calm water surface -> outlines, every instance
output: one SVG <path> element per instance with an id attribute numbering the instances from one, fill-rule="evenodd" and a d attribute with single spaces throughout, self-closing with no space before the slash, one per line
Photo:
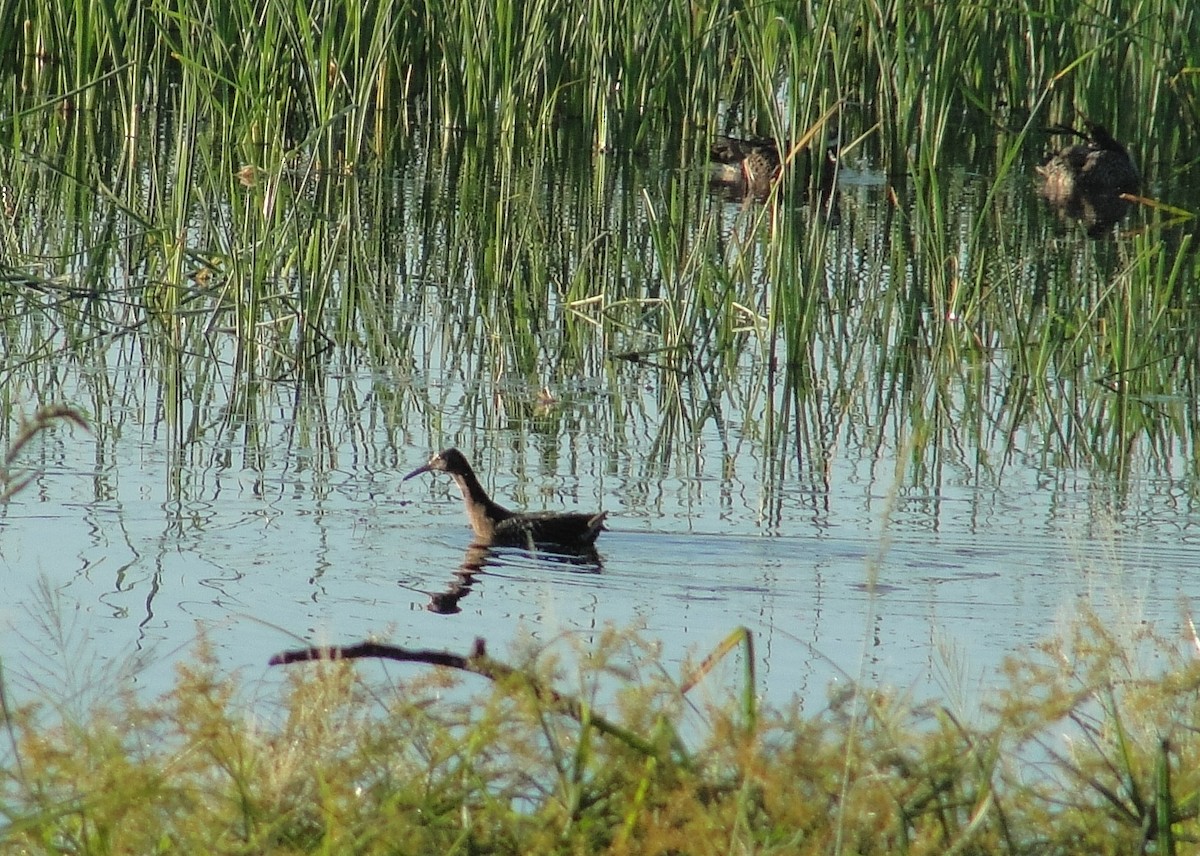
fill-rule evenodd
<path id="1" fill-rule="evenodd" d="M 224 666 L 254 684 L 281 679 L 265 665 L 272 652 L 314 642 L 351 643 L 370 636 L 402 645 L 467 651 L 476 636 L 500 654 L 520 636 L 551 642 L 565 632 L 587 641 L 609 624 L 638 628 L 662 645 L 668 669 L 708 652 L 739 624 L 758 634 L 761 690 L 770 700 L 820 705 L 831 685 L 853 680 L 911 689 L 920 697 L 987 687 L 1002 659 L 1049 635 L 1083 608 L 1097 609 L 1115 623 L 1154 622 L 1169 636 L 1200 590 L 1197 518 L 1183 454 L 1168 449 L 1154 468 L 1137 466 L 1117 479 L 1048 458 L 1048 437 L 1028 427 L 983 432 L 950 423 L 939 459 L 915 465 L 882 411 L 862 410 L 826 425 L 825 435 L 782 461 L 764 458 L 757 415 L 720 398 L 722 414 L 663 440 L 668 401 L 661 375 L 634 373 L 614 388 L 589 377 L 557 384 L 549 412 L 530 417 L 537 384 L 507 381 L 480 389 L 489 356 L 462 352 L 435 311 L 438 300 L 455 300 L 459 282 L 416 299 L 418 371 L 408 361 L 333 354 L 311 384 L 267 383 L 269 406 L 239 418 L 237 386 L 225 375 L 179 398 L 186 442 L 166 428 L 163 377 L 128 343 L 100 352 L 91 364 L 63 364 L 60 401 L 79 402 L 99 418 L 94 435 L 62 427 L 38 442 L 24 462 L 42 474 L 0 513 L 0 563 L 6 580 L 0 632 L 6 676 L 23 689 L 92 663 L 103 669 L 134 657 L 137 684 L 154 693 L 171 685 L 173 663 L 192 654 L 199 633 L 207 635 Z M 599 540 L 601 567 L 570 565 L 508 550 L 492 556 L 450 615 L 428 610 L 431 598 L 454 588 L 470 541 L 457 492 L 446 477 L 400 478 L 438 447 L 454 444 L 465 450 L 496 499 L 511 506 L 563 510 L 609 509 L 611 531 Z M 883 200 L 882 185 L 865 172 L 850 188 L 848 215 L 864 218 Z M 846 265 L 873 252 L 845 225 Z M 430 391 L 429 406 L 396 406 L 411 385 Z M 218 346 L 214 365 L 233 362 Z"/>
<path id="2" fill-rule="evenodd" d="M 352 642 L 371 635 L 403 645 L 466 650 L 477 635 L 498 652 L 518 634 L 549 641 L 565 630 L 587 638 L 609 623 L 639 627 L 662 643 L 669 663 L 710 650 L 737 624 L 759 634 L 763 689 L 770 698 L 820 700 L 830 684 L 851 678 L 939 694 L 948 660 L 985 685 L 1001 658 L 1047 636 L 1084 604 L 1125 620 L 1176 623 L 1199 586 L 1193 515 L 1169 508 L 1168 485 L 1135 485 L 1136 506 L 1097 514 L 1103 503 L 1083 478 L 1059 492 L 1038 483 L 1035 472 L 999 487 L 959 487 L 935 496 L 888 496 L 886 481 L 863 481 L 860 461 L 835 458 L 818 514 L 803 487 L 781 498 L 781 516 L 765 534 L 752 461 L 729 474 L 718 453 L 702 460 L 701 479 L 662 475 L 653 501 L 628 502 L 628 486 L 597 460 L 581 461 L 578 472 L 533 474 L 522 489 L 509 453 L 485 480 L 501 499 L 523 493 L 549 508 L 608 507 L 614 518 L 600 542 L 600 570 L 504 551 L 492 557 L 452 615 L 429 612 L 430 597 L 451 587 L 470 541 L 458 497 L 447 479 L 400 483 L 400 474 L 424 460 L 426 446 L 388 448 L 386 435 L 353 436 L 343 426 L 334 469 L 310 471 L 286 453 L 291 425 L 275 425 L 279 453 L 262 472 L 248 470 L 214 450 L 188 470 L 195 482 L 187 504 L 168 498 L 173 465 L 154 441 L 152 426 L 128 425 L 96 467 L 96 438 L 61 429 L 46 449 L 43 476 L 4 511 L 2 560 L 8 580 L 3 633 L 9 674 L 60 670 L 55 641 L 37 626 L 48 614 L 38 580 L 47 582 L 75 634 L 71 645 L 115 661 L 139 653 L 147 664 L 137 681 L 155 691 L 166 687 L 174 659 L 187 655 L 199 631 L 205 631 L 225 665 L 257 681 L 270 653 L 307 641 Z"/>

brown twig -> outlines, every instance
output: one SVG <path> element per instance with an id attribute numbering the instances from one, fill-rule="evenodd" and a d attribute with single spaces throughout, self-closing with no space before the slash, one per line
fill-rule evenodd
<path id="1" fill-rule="evenodd" d="M 424 664 L 470 672 L 496 682 L 513 682 L 525 688 L 554 712 L 567 716 L 582 724 L 591 725 L 601 732 L 617 739 L 644 755 L 657 758 L 662 755 L 661 747 L 601 717 L 577 698 L 557 692 L 529 674 L 487 656 L 484 640 L 477 637 L 470 655 L 465 656 L 428 649 L 410 649 L 387 644 L 366 642 L 348 646 L 324 646 L 286 651 L 270 657 L 269 665 L 284 665 L 310 661 L 373 658 Z M 688 760 L 676 738 L 671 744 L 679 753 L 678 763 L 688 766 Z"/>

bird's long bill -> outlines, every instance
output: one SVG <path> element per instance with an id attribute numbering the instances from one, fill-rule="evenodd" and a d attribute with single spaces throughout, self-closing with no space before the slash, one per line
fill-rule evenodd
<path id="1" fill-rule="evenodd" d="M 412 471 L 403 477 L 402 481 L 410 479 L 418 475 L 431 471 L 431 466 L 427 464 Z"/>

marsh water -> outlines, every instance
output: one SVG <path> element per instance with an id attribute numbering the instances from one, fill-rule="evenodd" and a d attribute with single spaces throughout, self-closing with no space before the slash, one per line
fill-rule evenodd
<path id="1" fill-rule="evenodd" d="M 668 671 L 706 654 L 739 625 L 755 631 L 761 694 L 820 706 L 831 687 L 854 681 L 971 700 L 996 679 L 998 666 L 1092 609 L 1114 624 L 1178 634 L 1200 590 L 1195 435 L 1195 282 L 1181 281 L 1163 310 L 1141 310 L 1133 273 L 1155 259 L 1145 236 L 1173 248 L 1181 240 L 1141 207 L 1099 240 L 1045 208 L 1032 189 L 1039 144 L 994 186 L 995 151 L 966 150 L 940 167 L 937 216 L 926 221 L 922 194 L 864 146 L 844 158 L 835 215 L 800 191 L 765 205 L 710 193 L 705 163 L 665 152 L 599 153 L 571 144 L 506 162 L 483 141 L 415 138 L 386 161 L 359 169 L 277 175 L 186 212 L 181 234 L 152 235 L 124 209 L 73 210 L 46 163 L 17 159 L 19 209 L 5 220 L 5 438 L 41 403 L 67 403 L 86 414 L 91 432 L 61 424 L 26 447 L 13 469 L 35 476 L 0 512 L 4 675 L 20 689 L 64 681 L 93 686 L 122 667 L 145 692 L 162 692 L 203 635 L 224 667 L 254 684 L 279 680 L 266 659 L 286 647 L 374 639 L 464 653 L 478 636 L 502 657 L 515 639 L 592 641 L 606 627 L 634 628 L 661 647 Z M 440 447 L 464 450 L 495 499 L 514 508 L 610 512 L 595 562 L 508 550 L 474 553 L 458 493 L 446 476 L 400 479 Z M 286 195 L 294 211 L 284 229 L 260 236 L 235 233 Z M 1175 339 L 1154 328 L 1153 358 L 1135 358 L 1143 318 L 1166 316 Z M 259 314 L 245 313 L 237 264 L 252 282 Z M 174 282 L 164 259 L 173 240 L 185 246 Z M 1186 189 L 1150 184 L 1147 196 L 1186 199 Z M 147 195 L 145 175 L 112 177 Z M 308 316 L 311 291 L 322 290 L 321 319 Z M 283 261 L 257 268 L 256 252 Z"/>

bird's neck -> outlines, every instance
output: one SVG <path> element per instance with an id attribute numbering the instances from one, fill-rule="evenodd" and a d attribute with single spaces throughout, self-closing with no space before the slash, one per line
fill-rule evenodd
<path id="1" fill-rule="evenodd" d="M 1105 129 L 1098 128 L 1093 130 L 1092 135 L 1092 141 L 1099 149 L 1115 152 L 1120 154 L 1127 155 L 1127 149 L 1119 142 Z"/>
<path id="2" fill-rule="evenodd" d="M 469 471 L 465 473 L 452 475 L 461 491 L 469 520 L 476 536 L 482 539 L 489 539 L 494 535 L 496 524 L 513 516 L 512 512 L 491 500 L 473 472 Z"/>

